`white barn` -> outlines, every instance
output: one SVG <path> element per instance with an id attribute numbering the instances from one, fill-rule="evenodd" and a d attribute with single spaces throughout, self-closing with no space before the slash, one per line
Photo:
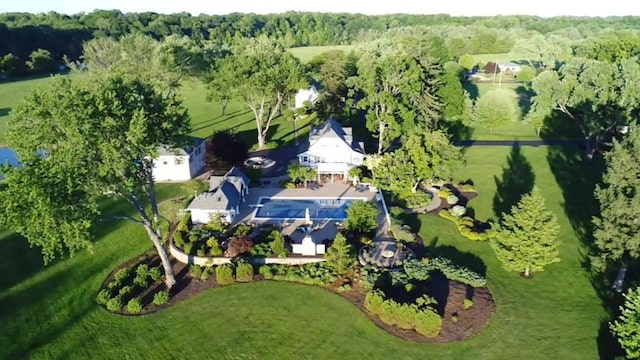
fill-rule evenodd
<path id="1" fill-rule="evenodd" d="M 163 182 L 164 181 L 184 181 L 189 180 L 196 176 L 203 171 L 205 166 L 204 159 L 206 151 L 206 142 L 202 139 L 193 139 L 194 145 L 190 147 L 186 147 L 174 149 L 170 149 L 163 146 L 159 147 L 157 151 L 158 155 L 153 162 L 153 173 L 155 181 Z"/>
<path id="2" fill-rule="evenodd" d="M 298 154 L 298 160 L 300 164 L 315 168 L 319 175 L 333 175 L 343 176 L 345 180 L 348 179 L 348 173 L 351 168 L 360 166 L 364 163 L 365 153 L 363 143 L 353 139 L 352 132 L 352 128 L 344 128 L 333 118 L 326 121 L 321 125 L 312 129 L 309 138 L 308 142 L 303 145 L 302 152 Z"/>
<path id="3" fill-rule="evenodd" d="M 521 70 L 521 65 L 511 62 L 508 62 L 504 63 L 498 63 L 497 65 L 500 71 L 500 72 L 504 72 L 519 73 Z"/>

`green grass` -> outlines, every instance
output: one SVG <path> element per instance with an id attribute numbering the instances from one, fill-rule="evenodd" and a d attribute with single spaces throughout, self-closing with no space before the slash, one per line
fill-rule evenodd
<path id="1" fill-rule="evenodd" d="M 452 223 L 442 218 L 422 215 L 416 220 L 421 224 L 420 233 L 426 241 L 436 240 L 437 246 L 452 246 L 479 258 L 487 267 L 488 285 L 494 293 L 498 310 L 486 329 L 476 337 L 460 343 L 444 344 L 418 344 L 397 339 L 375 326 L 355 307 L 345 300 L 322 289 L 288 283 L 266 282 L 237 285 L 206 291 L 175 306 L 149 316 L 125 317 L 111 314 L 95 305 L 94 298 L 101 283 L 113 267 L 151 247 L 142 229 L 130 223 L 108 223 L 100 229 L 92 254 L 85 252 L 43 268 L 38 251 L 27 247 L 25 240 L 6 232 L 0 232 L 1 277 L 0 285 L 0 359 L 33 358 L 37 359 L 60 358 L 96 359 L 109 358 L 154 359 L 175 358 L 260 359 L 386 359 L 390 356 L 399 359 L 598 359 L 597 339 L 600 322 L 606 315 L 586 273 L 580 265 L 580 244 L 564 211 L 564 202 L 582 201 L 583 193 L 562 192 L 547 161 L 547 152 L 556 148 L 524 148 L 521 153 L 531 166 L 549 207 L 559 218 L 561 226 L 561 262 L 550 266 L 531 280 L 524 280 L 517 274 L 503 271 L 487 243 L 473 242 L 460 237 Z M 461 179 L 473 179 L 480 196 L 469 203 L 478 218 L 483 220 L 494 216 L 492 203 L 496 187 L 494 176 L 500 179 L 510 151 L 508 147 L 480 147 L 467 149 L 468 163 L 459 175 Z M 163 199 L 190 191 L 175 185 L 160 185 Z"/>
<path id="2" fill-rule="evenodd" d="M 315 56 L 322 53 L 333 50 L 338 50 L 349 51 L 354 47 L 351 45 L 330 45 L 328 46 L 312 46 L 289 48 L 288 50 L 295 56 L 299 58 L 302 63 L 307 63 Z"/>
<path id="3" fill-rule="evenodd" d="M 231 128 L 237 131 L 240 137 L 247 143 L 255 148 L 257 140 L 254 117 L 248 108 L 238 103 L 232 102 L 228 105 L 226 115 L 221 117 L 221 103 L 216 101 L 206 102 L 206 90 L 200 81 L 185 81 L 181 90 L 182 97 L 192 119 L 193 136 L 208 137 L 216 130 Z M 51 78 L 40 78 L 40 79 L 21 81 L 0 84 L 0 147 L 7 145 L 5 135 L 7 122 L 10 116 L 9 111 L 21 101 L 31 89 L 47 82 Z M 294 124 L 282 117 L 274 119 L 269 132 L 268 146 L 272 148 L 294 143 Z M 298 122 L 298 136 L 303 139 L 308 133 L 308 124 L 315 119 L 314 115 Z"/>

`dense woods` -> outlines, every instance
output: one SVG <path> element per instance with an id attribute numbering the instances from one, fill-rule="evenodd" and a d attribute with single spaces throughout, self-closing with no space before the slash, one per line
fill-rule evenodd
<path id="1" fill-rule="evenodd" d="M 197 40 L 215 39 L 227 43 L 243 38 L 265 35 L 277 39 L 283 47 L 348 44 L 378 37 L 383 32 L 391 32 L 400 36 L 426 32 L 441 37 L 447 49 L 449 56 L 456 57 L 466 54 L 501 53 L 510 51 L 518 40 L 533 38 L 542 35 L 548 38 L 576 41 L 601 35 L 611 39 L 621 32 L 635 35 L 640 27 L 640 18 L 634 17 L 600 18 L 583 18 L 561 17 L 550 19 L 526 16 L 472 17 L 453 17 L 446 15 L 401 15 L 368 16 L 356 14 L 288 13 L 267 15 L 245 14 L 211 15 L 194 15 L 183 13 L 166 15 L 151 12 L 139 13 L 124 13 L 114 10 L 98 10 L 87 14 L 66 15 L 50 12 L 45 14 L 11 13 L 0 14 L 0 73 L 11 76 L 54 71 L 63 63 L 64 55 L 71 60 L 77 60 L 82 52 L 82 42 L 94 38 L 111 37 L 118 38 L 131 33 L 141 33 L 159 40 L 171 35 L 185 35 Z M 588 51 L 607 52 L 596 46 L 585 46 Z M 29 65 L 36 57 L 38 66 Z"/>

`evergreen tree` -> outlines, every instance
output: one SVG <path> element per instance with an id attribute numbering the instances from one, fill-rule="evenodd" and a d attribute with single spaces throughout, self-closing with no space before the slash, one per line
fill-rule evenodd
<path id="1" fill-rule="evenodd" d="M 340 233 L 338 233 L 332 245 L 324 255 L 325 258 L 335 274 L 340 275 L 345 274 L 348 270 L 352 268 L 355 263 L 354 249 L 347 241 L 345 237 Z"/>
<path id="2" fill-rule="evenodd" d="M 544 266 L 559 261 L 558 247 L 560 243 L 558 236 L 559 227 L 555 215 L 545 207 L 544 199 L 538 188 L 534 187 L 530 194 L 524 195 L 518 204 L 512 208 L 511 214 L 504 214 L 496 236 L 491 242 L 491 246 L 506 270 L 524 272 L 525 277 L 529 277 L 531 271 L 542 271 Z"/>
<path id="3" fill-rule="evenodd" d="M 603 177 L 602 183 L 596 189 L 595 193 L 600 205 L 599 216 L 593 218 L 595 244 L 598 252 L 593 259 L 594 266 L 603 270 L 613 264 L 640 258 L 640 135 L 638 127 L 632 124 L 630 133 L 621 141 L 614 141 L 612 150 L 605 154 L 607 169 Z"/>
<path id="4" fill-rule="evenodd" d="M 627 358 L 632 359 L 640 358 L 640 287 L 629 291 L 625 296 L 625 304 L 620 308 L 621 314 L 617 320 L 610 324 L 611 330 L 617 338 L 620 344 L 627 354 Z"/>

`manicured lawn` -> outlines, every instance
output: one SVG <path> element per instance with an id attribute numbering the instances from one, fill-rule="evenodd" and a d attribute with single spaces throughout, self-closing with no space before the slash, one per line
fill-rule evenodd
<path id="1" fill-rule="evenodd" d="M 0 269 L 3 275 L 0 287 L 0 358 L 120 358 L 143 359 L 181 358 L 252 359 L 363 359 L 423 359 L 598 359 L 597 337 L 601 319 L 606 315 L 597 296 L 580 264 L 580 244 L 564 211 L 565 203 L 579 204 L 586 194 L 559 188 L 547 160 L 548 152 L 556 148 L 523 148 L 521 154 L 520 169 L 530 163 L 537 184 L 547 199 L 547 204 L 561 220 L 562 260 L 528 281 L 502 270 L 488 244 L 470 241 L 460 237 L 451 222 L 437 217 L 421 216 L 415 221 L 421 224 L 420 233 L 426 241 L 435 241 L 436 252 L 456 253 L 474 268 L 486 266 L 489 287 L 494 291 L 498 310 L 488 326 L 480 335 L 462 343 L 433 345 L 405 342 L 386 333 L 374 325 L 355 307 L 338 296 L 317 288 L 287 283 L 265 282 L 240 285 L 206 291 L 173 307 L 152 315 L 140 317 L 122 317 L 98 308 L 94 301 L 98 287 L 113 267 L 151 247 L 142 229 L 127 223 L 109 223 L 99 230 L 92 255 L 85 252 L 43 268 L 38 250 L 28 248 L 25 241 L 7 232 L 0 232 Z M 480 196 L 469 203 L 478 218 L 483 220 L 494 216 L 493 201 L 497 179 L 502 181 L 503 169 L 512 150 L 507 147 L 480 147 L 467 149 L 467 165 L 461 172 L 460 179 L 472 178 Z M 162 198 L 168 198 L 186 190 L 177 185 L 161 185 Z M 500 187 L 500 193 L 508 194 L 510 190 Z"/>
<path id="2" fill-rule="evenodd" d="M 315 56 L 324 52 L 332 50 L 338 50 L 349 51 L 354 47 L 351 45 L 330 45 L 328 46 L 317 46 L 297 47 L 288 49 L 292 54 L 300 59 L 304 63 L 308 62 Z"/>
<path id="3" fill-rule="evenodd" d="M 206 137 L 211 135 L 214 130 L 232 128 L 249 144 L 254 146 L 257 142 L 254 116 L 247 108 L 233 102 L 228 105 L 226 115 L 221 117 L 221 103 L 214 101 L 206 102 L 206 90 L 202 83 L 195 81 L 185 81 L 181 90 L 184 104 L 192 118 L 193 136 Z M 40 78 L 40 79 L 20 81 L 0 84 L 0 147 L 6 145 L 5 132 L 10 109 L 20 102 L 31 89 L 49 80 L 49 78 Z M 294 123 L 281 117 L 272 122 L 268 147 L 275 147 L 294 143 Z M 298 122 L 298 137 L 305 137 L 308 133 L 308 123 L 314 120 L 314 116 Z"/>

